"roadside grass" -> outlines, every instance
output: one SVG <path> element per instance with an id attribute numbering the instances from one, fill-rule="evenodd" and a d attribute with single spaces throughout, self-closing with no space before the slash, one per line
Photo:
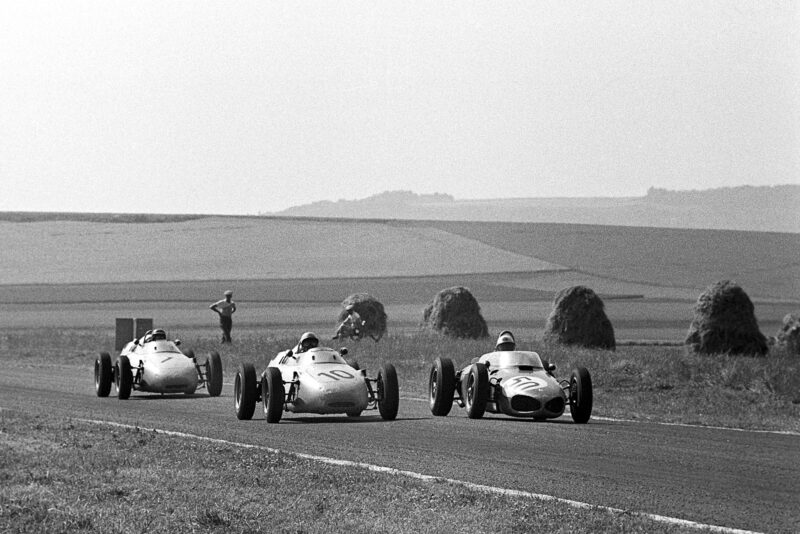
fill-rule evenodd
<path id="1" fill-rule="evenodd" d="M 800 432 L 800 358 L 774 348 L 766 358 L 721 355 L 703 356 L 688 353 L 682 346 L 621 346 L 615 351 L 606 351 L 544 346 L 540 343 L 520 343 L 520 349 L 533 350 L 557 365 L 556 377 L 566 379 L 576 365 L 587 367 L 592 376 L 595 402 L 593 416 L 750 429 Z M 427 383 L 431 365 L 437 357 L 452 358 L 457 369 L 474 357 L 492 349 L 491 340 L 461 340 L 432 335 L 389 335 L 377 343 L 367 340 L 338 343 L 323 340 L 323 344 L 338 348 L 345 344 L 349 348 L 348 360 L 355 360 L 373 378 L 381 364 L 389 362 L 397 367 L 402 397 L 428 398 Z M 92 330 L 43 328 L 32 334 L 26 331 L 0 334 L 0 360 L 5 364 L 32 366 L 78 366 L 86 368 L 89 381 L 93 362 L 100 347 L 113 348 L 113 335 Z M 193 335 L 191 346 L 202 363 L 210 350 L 218 350 L 223 358 L 225 381 L 231 384 L 239 363 L 253 362 L 259 373 L 276 353 L 294 345 L 296 338 L 240 332 L 233 345 L 220 345 L 216 336 Z"/>
<path id="2" fill-rule="evenodd" d="M 492 532 L 646 532 L 671 533 L 697 530 L 657 522 L 637 514 L 617 513 L 597 508 L 579 509 L 561 503 L 487 493 L 445 481 L 428 482 L 360 468 L 327 465 L 293 455 L 169 435 L 138 429 L 107 427 L 45 415 L 0 410 L 0 531 L 21 533 L 124 532 L 223 532 L 227 533 L 284 532 L 325 533 L 336 532 Z"/>

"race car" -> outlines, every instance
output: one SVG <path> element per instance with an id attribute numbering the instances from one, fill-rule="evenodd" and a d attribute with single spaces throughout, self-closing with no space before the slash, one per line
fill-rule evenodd
<path id="1" fill-rule="evenodd" d="M 455 397 L 458 405 L 466 409 L 469 418 L 481 418 L 486 411 L 537 420 L 556 418 L 563 414 L 568 402 L 572 419 L 577 423 L 587 423 L 591 416 L 593 398 L 590 372 L 582 367 L 576 367 L 568 380 L 557 380 L 552 374 L 556 368 L 554 364 L 542 360 L 537 352 L 511 350 L 507 351 L 496 351 L 484 354 L 456 373 L 451 359 L 437 358 L 431 368 L 429 379 L 429 401 L 432 414 L 436 416 L 445 416 L 450 412 Z"/>
<path id="2" fill-rule="evenodd" d="M 346 413 L 349 417 L 358 417 L 365 410 L 378 409 L 383 420 L 395 420 L 399 405 L 399 390 L 397 374 L 393 364 L 381 365 L 376 378 L 367 378 L 365 370 L 359 368 L 357 363 L 350 364 L 342 357 L 348 353 L 346 348 L 336 350 L 325 347 L 316 347 L 300 353 L 283 351 L 273 358 L 257 380 L 256 372 L 252 363 L 242 363 L 237 372 L 234 385 L 235 410 L 238 420 L 248 420 L 252 418 L 257 402 L 262 402 L 267 423 L 278 423 L 284 411 L 297 413 L 332 414 Z"/>
<path id="3" fill-rule="evenodd" d="M 193 394 L 198 388 L 205 388 L 210 396 L 215 397 L 221 394 L 223 379 L 222 363 L 219 354 L 213 350 L 203 364 L 198 363 L 192 350 L 187 350 L 185 354 L 179 348 L 180 340 L 171 341 L 166 339 L 166 333 L 162 328 L 147 332 L 141 339 L 134 339 L 126 344 L 112 366 L 111 358 L 108 352 L 101 352 L 95 362 L 94 371 L 96 393 L 98 397 L 107 397 L 110 393 L 112 381 L 115 386 L 117 397 L 124 400 L 130 397 L 132 390 L 164 394 L 175 393 Z"/>

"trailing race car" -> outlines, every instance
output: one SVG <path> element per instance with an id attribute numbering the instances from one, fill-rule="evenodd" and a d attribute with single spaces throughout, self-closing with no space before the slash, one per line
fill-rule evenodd
<path id="1" fill-rule="evenodd" d="M 323 347 L 314 347 L 303 352 L 283 351 L 271 360 L 258 380 L 252 363 L 242 363 L 237 373 L 234 386 L 235 408 L 237 418 L 241 420 L 251 420 L 257 402 L 262 402 L 267 423 L 279 423 L 283 411 L 298 413 L 333 414 L 344 413 L 351 417 L 358 417 L 363 411 L 377 408 L 383 420 L 392 420 L 396 418 L 399 405 L 399 390 L 396 370 L 392 364 L 385 364 L 380 367 L 376 378 L 367 378 L 366 371 L 359 369 L 358 363 L 348 364 L 343 357 L 348 351 L 344 348 L 339 350 Z"/>
<path id="2" fill-rule="evenodd" d="M 569 403 L 572 419 L 577 423 L 586 423 L 590 419 L 592 408 L 592 386 L 589 371 L 582 367 L 576 367 L 572 372 L 569 380 L 557 380 L 552 373 L 555 369 L 555 364 L 544 363 L 537 352 L 512 350 L 491 352 L 483 355 L 456 373 L 452 360 L 438 357 L 431 368 L 429 379 L 429 396 L 431 413 L 436 416 L 445 416 L 450 412 L 455 398 L 459 406 L 466 408 L 468 417 L 481 418 L 485 411 L 541 420 L 560 417 Z"/>
<path id="3" fill-rule="evenodd" d="M 108 397 L 113 382 L 119 399 L 129 399 L 132 390 L 159 393 L 177 393 L 192 394 L 199 388 L 206 388 L 210 397 L 220 396 L 222 388 L 223 376 L 221 359 L 217 351 L 212 351 L 204 363 L 199 365 L 192 350 L 183 353 L 179 348 L 180 340 L 168 341 L 164 330 L 156 329 L 139 339 L 134 339 L 125 345 L 113 366 L 108 352 L 101 352 L 95 363 L 94 371 L 96 394 L 100 397 Z"/>

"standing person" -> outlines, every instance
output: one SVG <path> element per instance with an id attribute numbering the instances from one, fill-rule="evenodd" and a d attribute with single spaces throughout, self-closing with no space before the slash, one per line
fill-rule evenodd
<path id="1" fill-rule="evenodd" d="M 223 293 L 225 298 L 209 306 L 210 309 L 219 314 L 220 326 L 223 332 L 222 343 L 231 343 L 232 315 L 236 310 L 236 305 L 232 300 L 233 291 L 228 290 Z"/>

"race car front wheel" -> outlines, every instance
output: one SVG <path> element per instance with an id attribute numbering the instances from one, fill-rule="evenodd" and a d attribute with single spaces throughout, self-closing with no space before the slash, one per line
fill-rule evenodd
<path id="1" fill-rule="evenodd" d="M 484 415 L 488 401 L 489 391 L 489 381 L 487 367 L 481 363 L 472 364 L 466 377 L 462 379 L 462 385 L 463 389 L 462 394 L 467 412 L 468 417 L 474 419 L 480 418 Z"/>
<path id="2" fill-rule="evenodd" d="M 114 370 L 115 386 L 116 384 L 117 395 L 120 400 L 124 400 L 129 398 L 132 390 L 132 372 L 130 362 L 128 357 L 122 354 L 117 360 Z"/>
<path id="3" fill-rule="evenodd" d="M 434 416 L 447 416 L 452 407 L 455 390 L 455 373 L 453 361 L 448 358 L 437 358 L 431 368 L 429 379 L 429 402 L 431 411 Z"/>
<path id="4" fill-rule="evenodd" d="M 583 424 L 588 422 L 591 416 L 593 400 L 592 386 L 591 377 L 588 370 L 582 367 L 577 367 L 572 372 L 570 380 L 570 399 L 569 397 L 571 415 L 575 423 Z"/>
<path id="5" fill-rule="evenodd" d="M 379 413 L 384 420 L 394 420 L 397 415 L 399 407 L 399 387 L 396 369 L 392 364 L 387 363 L 381 366 L 377 378 L 378 402 Z"/>
<path id="6" fill-rule="evenodd" d="M 281 373 L 279 369 L 274 367 L 268 367 L 262 376 L 261 383 L 261 391 L 264 413 L 268 423 L 278 423 L 282 416 L 285 393 Z"/>
<path id="7" fill-rule="evenodd" d="M 244 361 L 240 365 L 235 377 L 234 388 L 234 399 L 236 416 L 240 420 L 248 420 L 252 418 L 255 409 L 256 399 L 256 373 L 253 364 Z"/>
<path id="8" fill-rule="evenodd" d="M 206 385 L 209 396 L 214 397 L 218 396 L 221 394 L 223 383 L 223 374 L 221 358 L 218 352 L 212 351 L 209 356 L 207 362 L 207 368 L 206 377 L 207 383 Z"/>
<path id="9" fill-rule="evenodd" d="M 106 397 L 109 395 L 111 387 L 113 373 L 111 359 L 109 353 L 105 352 L 101 352 L 95 363 L 95 370 L 94 368 L 96 393 L 98 397 Z"/>

